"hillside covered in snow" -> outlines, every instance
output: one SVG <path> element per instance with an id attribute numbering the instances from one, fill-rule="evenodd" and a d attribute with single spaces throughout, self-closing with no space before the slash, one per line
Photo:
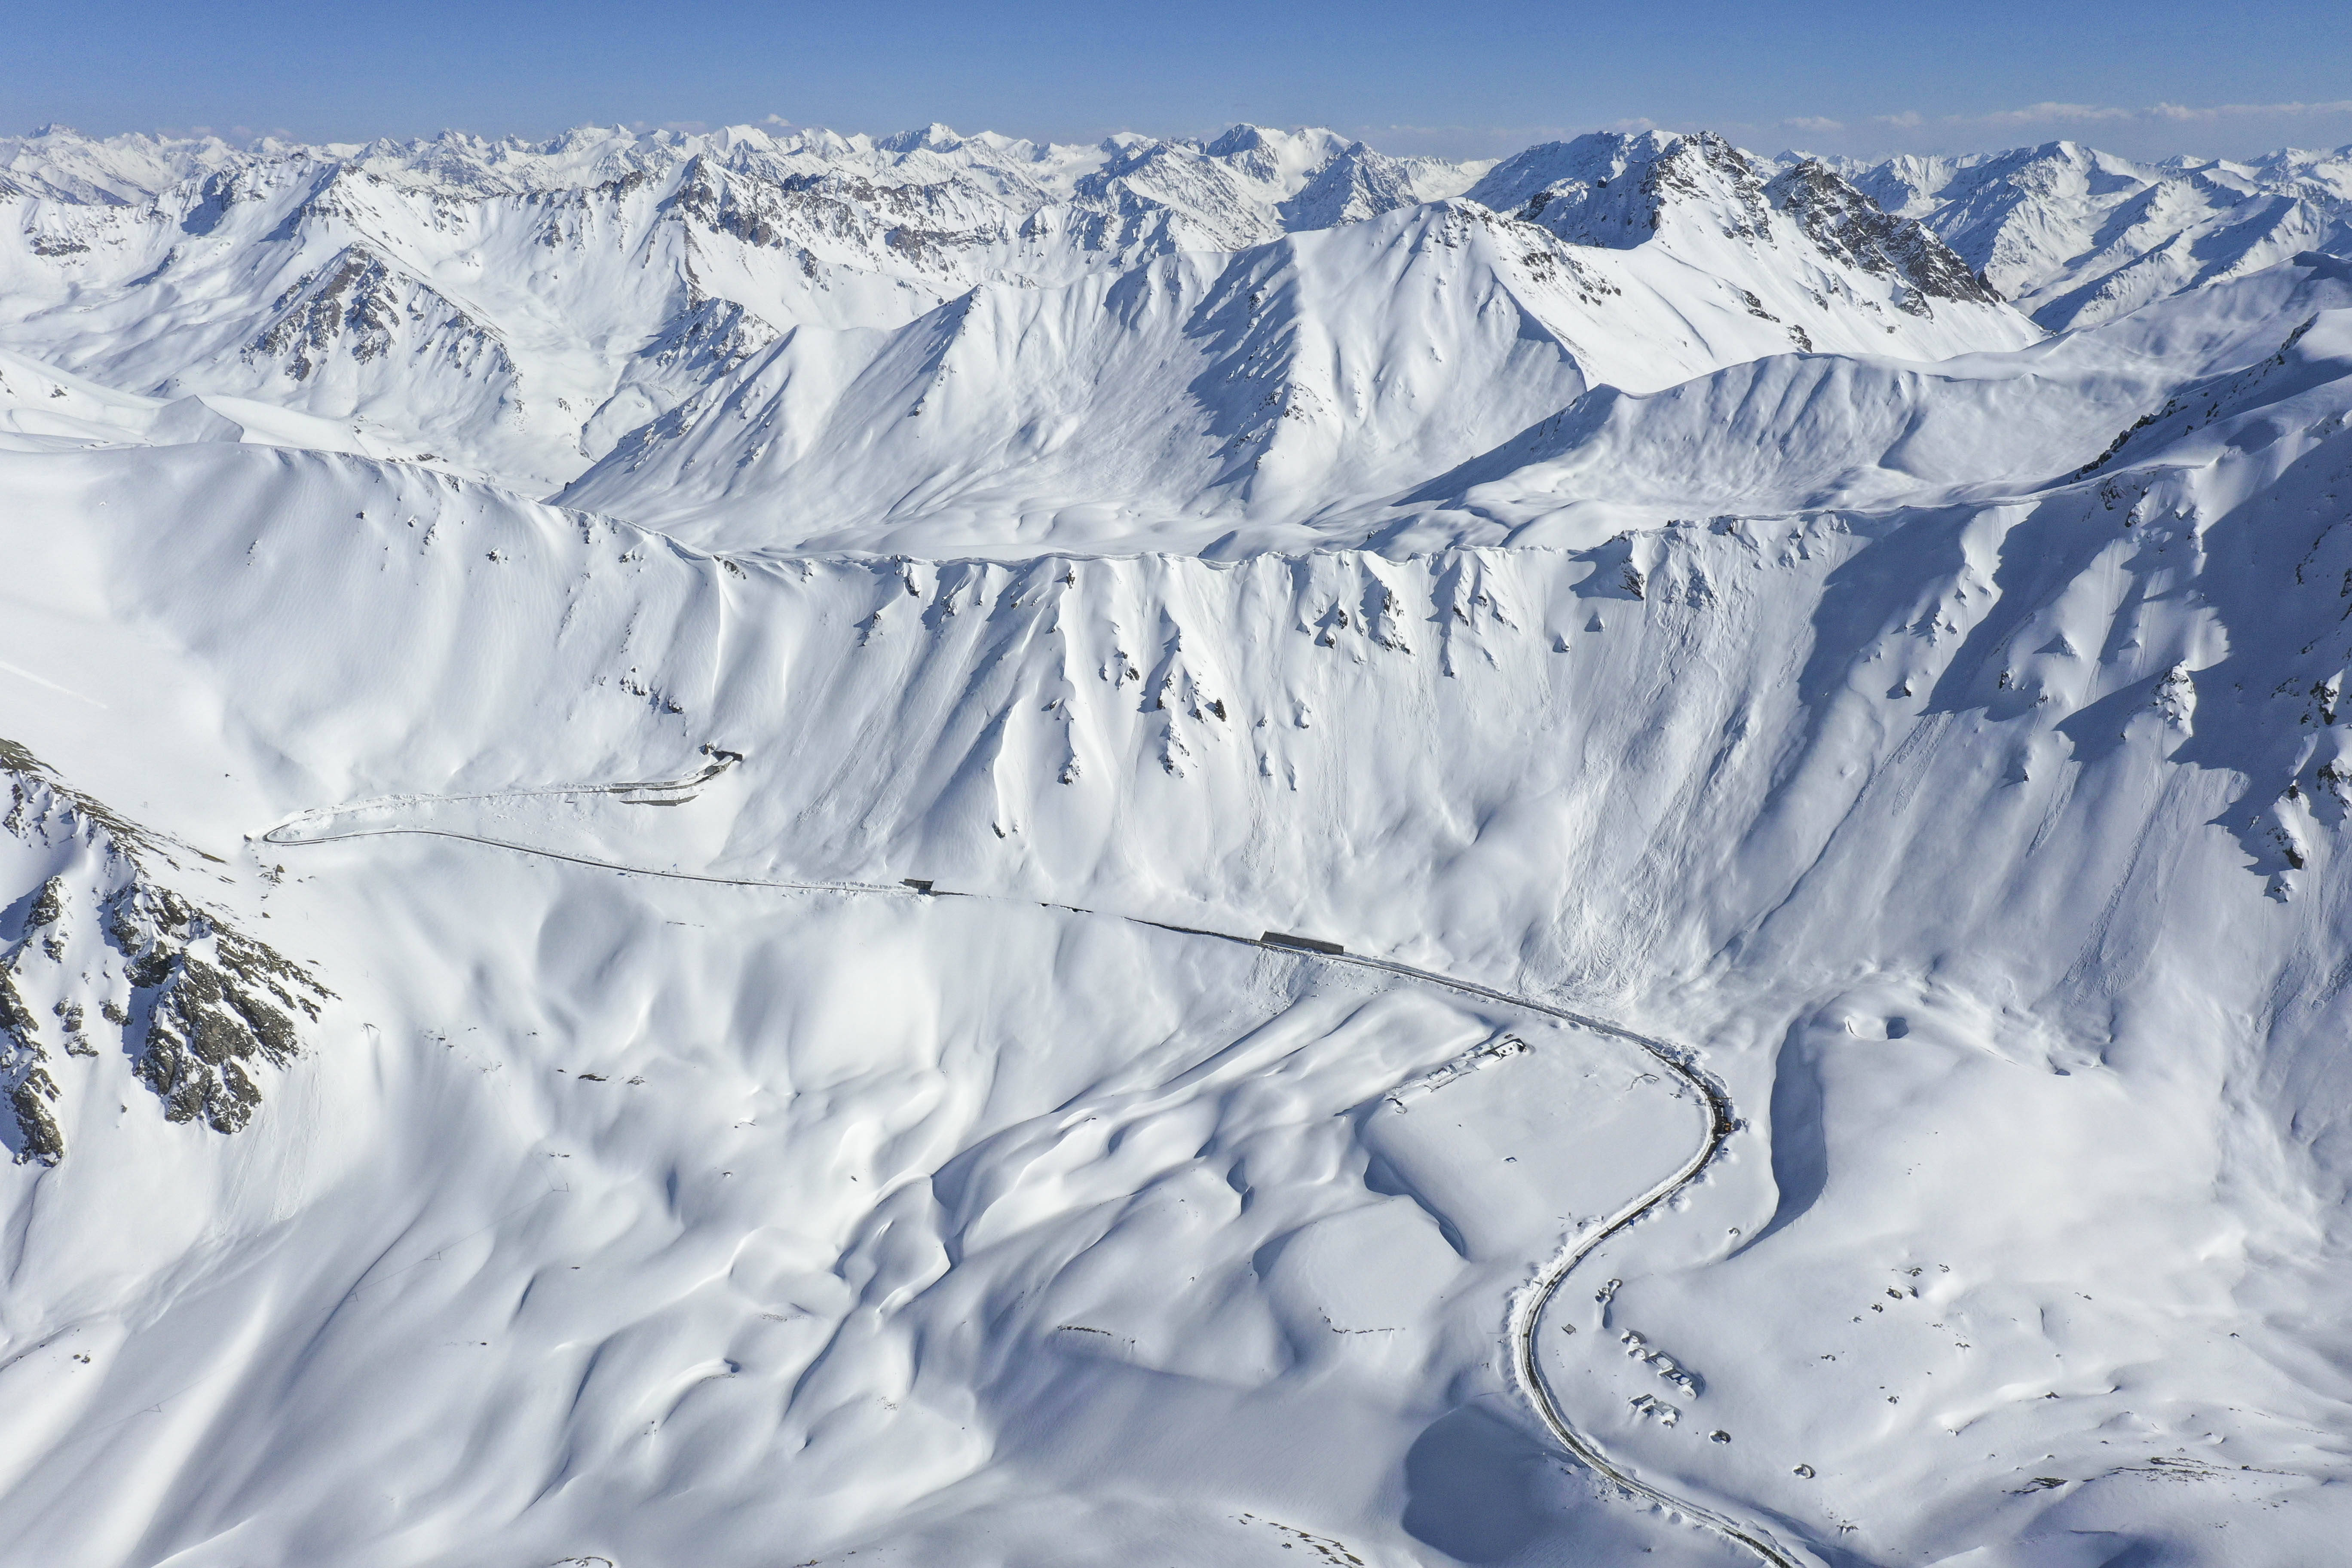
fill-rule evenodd
<path id="1" fill-rule="evenodd" d="M 2352 1531 L 2352 152 L 2146 167 L 2073 146 L 1862 166 L 1681 133 L 1597 134 L 1475 165 L 1397 158 L 1316 130 L 1054 147 L 933 128 L 887 139 L 755 131 L 313 147 L 44 134 L 0 143 L 0 1503 L 13 1561 L 116 1565 L 1349 1564 L 1759 1563 L 1786 1568 L 2305 1564 Z"/>

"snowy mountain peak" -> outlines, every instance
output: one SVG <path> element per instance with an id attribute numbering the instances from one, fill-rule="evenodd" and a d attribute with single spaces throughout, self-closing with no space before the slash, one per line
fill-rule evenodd
<path id="1" fill-rule="evenodd" d="M 1573 243 L 1624 247 L 1643 242 L 1655 230 L 1661 205 L 1657 191 L 1643 189 L 1640 174 L 1682 147 L 1683 137 L 1652 131 L 1631 134 L 1595 132 L 1569 142 L 1540 144 L 1502 160 L 1466 193 L 1472 199 L 1538 223 Z"/>
<path id="2" fill-rule="evenodd" d="M 1413 170 L 1358 142 L 1342 149 L 1276 207 L 1287 228 L 1319 229 L 1361 221 L 1426 199 L 1416 187 Z"/>
<path id="3" fill-rule="evenodd" d="M 1484 173 L 1486 192 L 1549 164 L 1547 226 L 1518 259 L 1570 286 L 1534 315 L 1577 343 L 1578 361 L 1610 376 L 1689 374 L 1759 350 L 1871 342 L 1942 351 L 2012 342 L 2015 323 L 1940 324 L 1918 341 L 1884 311 L 1917 285 L 1887 234 L 1863 238 L 1852 205 L 1814 219 L 1827 250 L 1769 209 L 1753 169 L 1719 137 L 1602 137 L 1532 152 L 1499 169 L 1389 156 L 1329 132 L 1240 125 L 1204 143 L 1120 135 L 1091 149 L 1032 144 L 935 126 L 879 141 L 746 128 L 695 135 L 586 127 L 540 143 L 447 134 L 425 142 L 230 154 L 216 146 L 103 146 L 77 138 L 10 154 L 37 181 L 16 197 L 26 315 L 7 340 L 68 370 L 94 370 L 123 386 L 278 400 L 316 416 L 391 428 L 399 443 L 530 489 L 553 489 L 693 395 L 683 364 L 730 365 L 793 329 L 893 331 L 973 288 L 1058 289 L 1185 252 L 1238 253 L 1296 235 L 1362 223 L 1458 194 Z M 1573 258 L 1559 238 L 1634 243 L 1633 231 L 1597 235 L 1607 174 L 1680 264 L 1614 279 Z M 1622 328 L 1570 319 L 1627 292 L 1705 328 L 1664 356 L 1620 354 Z M 71 196 L 60 181 L 111 161 L 148 172 L 176 158 L 189 172 L 135 199 Z M 761 326 L 705 353 L 701 311 L 716 300 Z M 1792 260 L 1719 242 L 1772 233 Z M 100 297 L 136 327 L 119 334 L 90 311 Z"/>
<path id="4" fill-rule="evenodd" d="M 959 151 L 964 146 L 964 139 L 945 124 L 935 121 L 923 128 L 904 132 L 879 139 L 873 144 L 880 150 L 896 153 L 927 151 L 936 153 L 951 153 Z"/>

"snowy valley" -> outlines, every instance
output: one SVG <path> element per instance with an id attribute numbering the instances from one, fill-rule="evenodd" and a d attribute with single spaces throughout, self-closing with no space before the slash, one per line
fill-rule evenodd
<path id="1" fill-rule="evenodd" d="M 886 140 L 758 130 L 318 147 L 46 133 L 0 143 L 0 760 L 10 790 L 0 859 L 0 1464 L 8 1561 L 114 1565 L 1350 1564 L 2095 1565 L 2325 1562 L 2351 1525 L 2351 952 L 2352 608 L 2352 152 L 2142 165 L 2073 145 L 1864 165 L 1664 132 L 1596 134 L 1476 164 L 1391 157 L 1325 131 L 1047 146 L 934 127 Z"/>

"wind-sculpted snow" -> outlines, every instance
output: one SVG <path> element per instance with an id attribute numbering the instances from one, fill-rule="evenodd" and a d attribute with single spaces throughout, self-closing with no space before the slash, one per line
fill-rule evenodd
<path id="1" fill-rule="evenodd" d="M 1638 244 L 1571 243 L 1527 208 L 1580 201 L 1547 151 L 1508 213 L 1313 133 L 1047 150 L 931 129 L 885 143 L 727 135 L 238 153 L 152 143 L 10 149 L 34 233 L 89 246 L 4 251 L 27 302 L 0 370 L 0 675 L 15 808 L 0 838 L 0 1510 L 17 1553 L 69 1563 L 1286 1564 L 2322 1563 L 2346 1534 L 2347 1090 L 2352 266 L 2315 250 L 2053 339 L 1966 289 L 1926 243 L 1815 166 L 1651 138 Z M 460 468 L 581 477 L 557 506 Z M 1202 213 L 1258 238 L 1188 249 Z"/>
<path id="2" fill-rule="evenodd" d="M 2292 1558 L 2342 1527 L 2325 1500 L 2338 1394 L 2291 1369 L 2333 1342 L 2301 1309 L 2343 1287 L 2325 1207 L 2340 1184 L 2334 686 L 2347 665 L 2326 500 L 2347 480 L 2336 272 L 2318 259 L 2102 350 L 2089 338 L 1902 383 L 1920 409 L 1955 387 L 2101 387 L 2160 343 L 2215 387 L 2194 430 L 2153 424 L 2088 476 L 2115 411 L 2095 396 L 2033 489 L 1928 504 L 1755 509 L 1557 548 L 983 561 L 698 552 L 640 529 L 367 458 L 219 444 L 8 458 L 10 555 L 42 593 L 8 649 L 28 738 L 215 853 L 299 810 L 398 795 L 395 822 L 618 866 L 751 880 L 938 885 L 1224 931 L 1301 930 L 1688 1039 L 1748 1123 L 1682 1208 L 1611 1240 L 1533 1341 L 1563 1411 L 1643 1480 L 1821 1554 L 1916 1561 L 2093 1531 L 2199 1550 L 2214 1520 Z M 1146 1537 L 1203 1563 L 1270 1559 L 1296 1530 L 1370 1560 L 1719 1549 L 1548 1472 L 1498 1348 L 1506 1299 L 1570 1233 L 1674 1168 L 1688 1111 L 1603 1050 L 1446 1002 L 1049 910 L 652 881 L 447 838 L 388 837 L 229 855 L 224 894 L 342 996 L 337 1036 L 286 1069 L 327 1141 L 303 1144 L 273 1095 L 234 1138 L 129 1111 L 119 1055 L 48 1065 L 65 1142 L 10 1285 L 22 1428 L 12 1510 L 58 1553 L 149 1562 L 226 1532 L 317 1558 L 462 1540 L 461 1556 L 659 1558 L 688 1532 L 707 1562 L 845 1552 L 1079 1562 Z M 63 1467 L 102 1453 L 108 1474 L 194 1499 L 104 1546 L 83 1521 L 121 1510 L 46 1510 Z M 500 792 L 691 772 L 703 745 L 743 754 L 684 803 Z M 1708 412 L 1676 439 L 1779 467 L 1808 445 Z M 168 1168 L 179 1194 L 99 1253 L 64 1242 Z M 90 1305 L 191 1266 L 220 1283 L 138 1313 Z M 1390 1104 L 1507 1028 L 1533 1048 Z M 406 1477 L 398 1511 L 352 1510 L 358 1474 Z M 1622 1334 L 1669 1349 L 1687 1388 L 1619 1349 Z M 188 1447 L 177 1408 L 250 1436 Z M 1811 416 L 1819 449 L 1881 437 Z"/>
<path id="3" fill-rule="evenodd" d="M 353 453 L 378 458 L 415 458 L 414 447 L 357 424 L 333 421 L 249 399 L 215 395 L 164 398 L 127 394 L 0 350 L 0 450 L 62 451 L 110 446 L 242 442 Z"/>

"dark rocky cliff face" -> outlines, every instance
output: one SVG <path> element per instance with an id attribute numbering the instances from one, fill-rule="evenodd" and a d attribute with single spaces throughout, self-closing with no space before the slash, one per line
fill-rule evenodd
<path id="1" fill-rule="evenodd" d="M 1892 214 L 1822 163 L 1810 160 L 1772 176 L 1727 141 L 1715 134 L 1669 135 L 1646 132 L 1637 136 L 1597 134 L 1529 150 L 1500 163 L 1469 193 L 1472 198 L 1541 226 L 1569 243 L 1626 250 L 1645 242 L 1671 222 L 1711 222 L 1726 237 L 1774 244 L 1774 213 L 1785 213 L 1826 259 L 1898 282 L 1897 306 L 1923 316 L 1931 299 L 1998 305 L 2000 295 L 1954 251 L 1919 223 Z"/>
<path id="2" fill-rule="evenodd" d="M 1772 205 L 1793 217 L 1810 239 L 1830 256 L 1866 272 L 1902 279 L 1918 297 L 1989 304 L 2000 303 L 2000 296 L 1958 255 L 1919 223 L 1887 213 L 1864 194 L 1818 161 L 1808 160 L 1773 178 L 1764 188 Z M 1924 307 L 1916 298 L 1906 297 L 1897 302 L 1918 314 Z"/>
<path id="3" fill-rule="evenodd" d="M 99 1058 L 91 1016 L 110 1026 L 136 1080 L 156 1095 L 171 1122 L 200 1121 L 224 1134 L 245 1128 L 261 1101 L 268 1068 L 282 1068 L 304 1050 L 303 1027 L 316 1020 L 330 994 L 308 971 L 164 884 L 161 866 L 176 866 L 173 848 L 60 782 L 20 746 L 0 740 L 0 771 L 12 793 L 1 826 L 36 854 L 36 865 L 57 868 L 34 888 L 16 890 L 0 882 L 0 909 L 21 911 L 7 940 L 0 940 L 0 1089 L 16 1123 L 8 1143 L 16 1162 L 55 1165 L 68 1148 L 61 1119 L 80 1068 L 59 1084 L 50 1052 L 53 1042 L 69 1058 Z"/>

